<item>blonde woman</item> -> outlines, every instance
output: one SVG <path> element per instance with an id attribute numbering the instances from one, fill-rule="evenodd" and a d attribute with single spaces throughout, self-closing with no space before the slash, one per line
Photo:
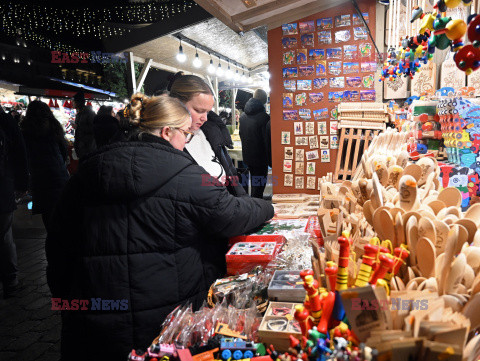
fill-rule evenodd
<path id="1" fill-rule="evenodd" d="M 62 311 L 62 358 L 66 360 L 120 360 L 126 357 L 131 349 L 147 347 L 159 332 L 162 321 L 177 305 L 191 302 L 197 310 L 206 298 L 207 290 L 215 278 L 224 276 L 225 258 L 216 266 L 217 274 L 207 271 L 204 261 L 204 251 L 211 251 L 206 242 L 216 241 L 224 255 L 227 238 L 252 230 L 273 216 L 273 207 L 267 202 L 246 197 L 233 197 L 222 185 L 202 185 L 202 175 L 205 171 L 183 150 L 193 136 L 190 130 L 192 121 L 189 112 L 179 100 L 166 96 L 149 98 L 137 93 L 125 113 L 138 131 L 132 141 L 111 144 L 85 158 L 80 165 L 78 172 L 70 180 L 54 214 L 46 245 L 48 265 L 47 272 L 48 282 L 57 306 L 61 300 L 88 300 L 85 311 Z"/>

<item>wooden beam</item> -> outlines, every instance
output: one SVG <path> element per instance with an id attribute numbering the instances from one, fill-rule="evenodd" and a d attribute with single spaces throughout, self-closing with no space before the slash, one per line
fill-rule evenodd
<path id="1" fill-rule="evenodd" d="M 150 57 L 149 59 L 147 59 L 142 69 L 138 79 L 137 80 L 137 84 L 136 86 L 137 90 L 135 91 L 139 92 L 142 86 L 150 68 L 153 61 Z"/>
<path id="2" fill-rule="evenodd" d="M 213 0 L 194 0 L 197 4 L 201 6 L 204 10 L 208 12 L 212 15 L 217 18 L 230 28 L 237 33 L 244 31 L 242 27 L 235 24 L 232 20 L 231 16 L 224 10 Z"/>
<path id="3" fill-rule="evenodd" d="M 301 1 L 302 0 L 276 0 L 247 10 L 234 15 L 231 18 L 232 22 L 237 23 L 266 13 L 277 9 L 281 7 Z"/>
<path id="4" fill-rule="evenodd" d="M 128 51 L 127 55 L 128 59 L 127 68 L 127 81 L 128 91 L 129 97 L 134 94 L 137 88 L 136 87 L 135 69 L 134 64 L 133 53 Z"/>
<path id="5" fill-rule="evenodd" d="M 348 1 L 343 1 L 339 3 L 330 2 L 319 5 L 317 1 L 315 4 L 310 4 L 292 11 L 293 10 L 288 11 L 284 13 L 273 16 L 271 18 L 260 21 L 255 22 L 244 26 L 246 31 L 256 28 L 260 26 L 267 25 L 269 30 L 280 26 L 285 23 L 287 23 L 298 20 L 313 14 L 324 11 L 337 6 L 351 3 Z"/>

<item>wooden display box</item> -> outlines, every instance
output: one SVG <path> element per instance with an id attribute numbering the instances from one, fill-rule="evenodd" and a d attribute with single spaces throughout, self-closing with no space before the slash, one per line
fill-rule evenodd
<path id="1" fill-rule="evenodd" d="M 268 345 L 273 345 L 276 351 L 283 352 L 287 352 L 290 345 L 290 341 L 289 336 L 291 335 L 300 340 L 302 336 L 300 328 L 297 321 L 294 318 L 295 306 L 301 303 L 275 302 L 270 302 L 269 306 L 262 321 L 258 330 L 258 334 L 260 341 Z M 275 326 L 269 327 L 272 321 L 279 321 L 277 322 L 283 326 L 284 322 L 286 326 L 280 330 Z M 285 312 L 275 313 L 275 311 L 280 309 L 285 309 Z"/>

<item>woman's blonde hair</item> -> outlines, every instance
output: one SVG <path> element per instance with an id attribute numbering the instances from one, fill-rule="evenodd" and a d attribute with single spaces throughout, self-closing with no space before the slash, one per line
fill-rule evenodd
<path id="1" fill-rule="evenodd" d="M 137 93 L 132 96 L 130 105 L 125 110 L 125 117 L 129 118 L 130 123 L 134 126 L 136 126 L 145 131 L 150 131 L 157 129 L 161 129 L 168 126 L 174 128 L 180 128 L 186 124 L 190 118 L 189 112 L 182 102 L 177 99 L 167 96 L 148 97 L 141 93 Z"/>
<path id="2" fill-rule="evenodd" d="M 209 86 L 200 77 L 193 75 L 184 75 L 175 79 L 171 87 L 170 92 L 170 96 L 176 98 L 185 103 L 191 100 L 195 95 L 200 94 L 204 94 L 213 95 L 213 93 Z"/>

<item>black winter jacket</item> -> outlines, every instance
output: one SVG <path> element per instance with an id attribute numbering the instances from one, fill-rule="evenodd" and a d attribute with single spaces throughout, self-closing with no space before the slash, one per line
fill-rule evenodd
<path id="1" fill-rule="evenodd" d="M 252 98 L 247 101 L 245 108 L 245 112 L 241 116 L 239 122 L 239 132 L 242 143 L 242 151 L 243 161 L 250 167 L 267 167 L 269 163 L 269 155 L 271 151 L 269 147 L 270 141 L 269 142 L 270 133 L 267 134 L 267 124 L 271 117 L 266 113 L 264 105 L 257 99 Z"/>
<path id="2" fill-rule="evenodd" d="M 215 112 L 211 111 L 208 114 L 208 119 L 201 128 L 204 133 L 214 152 L 217 159 L 221 164 L 225 171 L 228 182 L 226 186 L 228 191 L 233 195 L 238 197 L 247 195 L 239 180 L 236 168 L 234 166 L 233 162 L 228 153 L 227 148 L 232 149 L 233 145 L 230 134 L 227 128 L 220 117 Z"/>
<path id="3" fill-rule="evenodd" d="M 209 240 L 218 242 L 220 248 L 226 246 L 226 238 L 242 234 L 262 224 L 273 216 L 273 207 L 266 201 L 230 195 L 224 186 L 202 186 L 202 175 L 206 171 L 197 165 L 189 155 L 175 149 L 163 139 L 143 133 L 143 141 L 116 143 L 108 146 L 84 159 L 80 164 L 79 171 L 70 180 L 56 209 L 46 243 L 48 265 L 47 278 L 53 297 L 80 299 L 128 300 L 128 309 L 111 311 L 63 311 L 62 354 L 67 360 L 124 360 L 131 348 L 146 348 L 158 334 L 162 321 L 177 305 L 192 302 L 196 310 L 205 298 L 212 279 L 208 279 L 203 261 L 203 250 Z"/>
<path id="4" fill-rule="evenodd" d="M 69 177 L 65 162 L 67 158 L 67 144 L 65 140 L 58 139 L 47 130 L 44 134 L 33 133 L 30 131 L 22 131 L 26 143 L 31 180 L 31 186 L 33 206 L 33 213 L 49 213 L 53 209 L 55 204 L 58 200 L 65 185 Z"/>
<path id="5" fill-rule="evenodd" d="M 17 122 L 11 115 L 4 113 L 0 110 L 0 142 L 2 144 L 5 136 L 5 145 L 0 144 L 0 150 L 2 159 L 0 162 L 1 169 L 0 170 L 0 213 L 4 213 L 13 212 L 16 208 L 14 191 L 27 191 L 28 187 L 28 171 L 26 150 L 24 140 Z"/>
<path id="6" fill-rule="evenodd" d="M 75 119 L 75 123 L 76 127 L 75 132 L 74 147 L 76 154 L 78 158 L 82 158 L 96 150 L 96 145 L 94 135 L 93 125 L 93 121 L 95 116 L 95 112 L 89 107 L 85 106 L 80 110 L 78 112 Z"/>

